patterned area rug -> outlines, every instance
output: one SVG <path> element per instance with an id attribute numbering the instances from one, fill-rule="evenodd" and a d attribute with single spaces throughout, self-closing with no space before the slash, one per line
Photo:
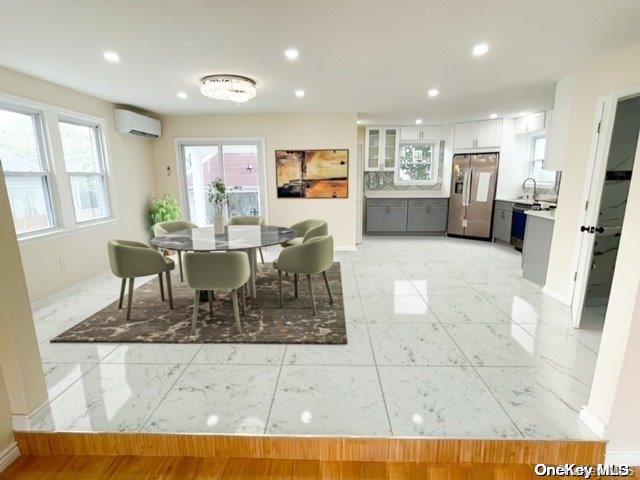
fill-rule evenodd
<path id="1" fill-rule="evenodd" d="M 192 336 L 190 332 L 193 309 L 193 290 L 179 280 L 179 272 L 174 270 L 172 278 L 174 309 L 169 311 L 168 301 L 161 302 L 157 277 L 134 290 L 131 319 L 128 323 L 125 319 L 126 293 L 123 310 L 119 310 L 117 301 L 54 338 L 50 342 L 104 342 L 113 343 L 124 342 L 147 343 L 246 343 L 343 344 L 347 342 L 340 269 L 340 263 L 334 263 L 328 274 L 335 304 L 330 305 L 322 275 L 312 277 L 318 313 L 314 318 L 311 307 L 306 278 L 299 279 L 299 299 L 294 299 L 293 275 L 284 278 L 283 284 L 285 303 L 285 309 L 278 308 L 277 272 L 270 264 L 258 265 L 257 288 L 257 298 L 247 298 L 247 311 L 245 316 L 241 316 L 243 323 L 243 334 L 236 334 L 231 298 L 227 292 L 217 292 L 213 307 L 213 317 L 209 316 L 208 302 L 200 303 L 196 334 Z"/>

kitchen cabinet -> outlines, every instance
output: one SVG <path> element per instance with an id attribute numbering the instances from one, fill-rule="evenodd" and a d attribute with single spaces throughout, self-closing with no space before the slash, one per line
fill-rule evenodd
<path id="1" fill-rule="evenodd" d="M 502 119 L 495 119 L 489 120 L 470 122 L 458 123 L 454 124 L 454 150 L 468 150 L 494 148 L 499 148 L 501 144 L 502 126 Z"/>
<path id="2" fill-rule="evenodd" d="M 493 223 L 493 239 L 509 244 L 511 239 L 512 214 L 513 208 L 513 203 L 508 202 L 496 201 L 495 203 Z"/>
<path id="3" fill-rule="evenodd" d="M 527 217 L 522 259 L 523 269 L 523 278 L 542 286 L 545 285 L 554 226 L 554 220 L 550 217 L 545 218 L 529 214 Z"/>
<path id="4" fill-rule="evenodd" d="M 398 157 L 400 135 L 400 131 L 399 127 L 378 126 L 371 126 L 366 128 L 365 139 L 365 171 L 393 171 Z"/>
<path id="5" fill-rule="evenodd" d="M 522 117 L 516 118 L 515 123 L 515 134 L 521 134 L 530 132 L 534 132 L 544 130 L 545 126 L 545 112 L 540 112 L 533 114 Z"/>
<path id="6" fill-rule="evenodd" d="M 448 213 L 448 199 L 432 199 L 424 198 L 422 199 L 367 199 L 366 214 L 366 232 L 371 233 L 445 233 Z"/>
<path id="7" fill-rule="evenodd" d="M 419 141 L 427 141 L 431 140 L 438 141 L 442 138 L 442 125 L 436 125 L 434 126 L 419 126 L 414 127 L 410 126 L 406 127 L 401 127 L 400 136 L 400 141 L 410 141 L 414 140 Z"/>
<path id="8" fill-rule="evenodd" d="M 549 132 L 547 140 L 547 149 L 542 169 L 554 171 L 561 171 L 563 166 L 563 160 L 564 152 L 567 141 L 568 129 L 575 75 L 564 78 L 557 82 L 556 86 L 553 113 L 550 124 Z"/>

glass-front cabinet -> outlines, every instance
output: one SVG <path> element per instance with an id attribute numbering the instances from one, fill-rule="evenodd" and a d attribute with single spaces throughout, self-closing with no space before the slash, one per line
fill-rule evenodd
<path id="1" fill-rule="evenodd" d="M 399 127 L 390 127 L 370 126 L 366 128 L 365 149 L 366 154 L 365 171 L 394 171 L 398 156 L 399 142 Z"/>

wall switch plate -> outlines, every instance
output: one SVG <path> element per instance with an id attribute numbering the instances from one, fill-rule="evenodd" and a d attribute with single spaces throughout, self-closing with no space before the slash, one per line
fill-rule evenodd
<path id="1" fill-rule="evenodd" d="M 172 174 L 172 169 L 171 165 L 168 165 L 167 164 L 166 169 L 167 176 L 171 176 Z"/>
<path id="2" fill-rule="evenodd" d="M 67 266 L 65 257 L 59 257 L 58 259 L 58 263 L 61 270 L 62 270 L 66 269 L 66 265 Z"/>

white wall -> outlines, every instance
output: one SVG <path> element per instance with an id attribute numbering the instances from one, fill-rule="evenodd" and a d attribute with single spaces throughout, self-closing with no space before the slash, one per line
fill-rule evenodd
<path id="1" fill-rule="evenodd" d="M 12 445 L 14 444 L 14 438 L 12 432 L 11 411 L 8 394 L 4 381 L 2 373 L 0 369 L 0 454 Z"/>
<path id="2" fill-rule="evenodd" d="M 528 166 L 525 157 L 520 154 L 517 143 L 517 138 L 515 135 L 515 120 L 511 118 L 503 119 L 498 177 L 496 187 L 496 198 L 501 199 L 512 199 L 517 197 L 521 192 L 521 186 L 523 181 L 528 175 Z"/>
<path id="3" fill-rule="evenodd" d="M 599 96 L 620 90 L 640 83 L 640 44 L 636 44 L 610 53 L 595 59 L 576 72 L 566 146 L 564 150 L 563 171 L 546 282 L 546 287 L 563 296 L 570 298 L 574 287 L 573 276 L 575 269 L 579 244 L 579 227 L 583 209 L 582 198 L 586 175 L 589 151 L 596 114 L 596 103 Z"/>
<path id="4" fill-rule="evenodd" d="M 146 225 L 146 212 L 148 203 L 155 193 L 155 184 L 152 141 L 120 134 L 113 127 L 113 104 L 84 94 L 7 69 L 0 68 L 0 92 L 13 95 L 105 119 L 108 126 L 106 133 L 115 188 L 115 197 L 118 208 L 118 221 L 111 225 L 86 229 L 36 243 L 25 244 L 20 247 L 30 296 L 32 302 L 71 285 L 81 280 L 108 269 L 106 241 L 113 238 L 145 240 L 147 236 Z M 58 260 L 62 256 L 66 261 L 66 268 L 62 271 Z M 60 154 L 61 146 L 53 144 L 53 155 Z"/>
<path id="5" fill-rule="evenodd" d="M 334 236 L 336 248 L 355 249 L 356 215 L 357 133 L 355 114 L 273 114 L 268 115 L 183 115 L 162 117 L 163 134 L 154 144 L 156 186 L 158 194 L 171 193 L 177 197 L 179 193 L 179 179 L 176 174 L 175 138 L 234 137 L 265 137 L 265 147 L 269 224 L 287 226 L 306 218 L 324 219 L 328 222 L 330 233 Z M 312 148 L 347 148 L 349 152 L 349 199 L 278 199 L 276 192 L 275 151 L 282 149 L 307 149 Z M 166 166 L 172 167 L 173 174 L 169 177 L 166 172 Z"/>

